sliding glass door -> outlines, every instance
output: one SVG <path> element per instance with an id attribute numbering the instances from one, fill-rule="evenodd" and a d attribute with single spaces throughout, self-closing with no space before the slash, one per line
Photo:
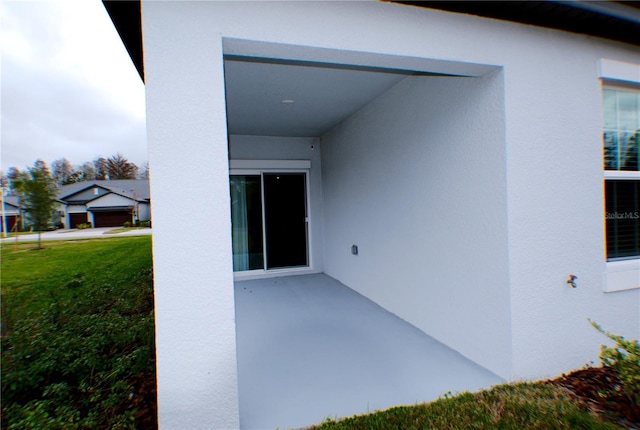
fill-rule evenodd
<path id="1" fill-rule="evenodd" d="M 234 271 L 242 271 L 264 269 L 263 233 L 262 195 L 261 175 L 235 175 L 230 177 L 232 233 L 233 263 Z"/>
<path id="2" fill-rule="evenodd" d="M 230 178 L 233 255 L 233 266 L 235 272 L 292 268 L 308 266 L 308 226 L 306 184 L 306 173 L 276 172 L 259 172 L 259 174 L 239 175 L 232 174 Z"/>

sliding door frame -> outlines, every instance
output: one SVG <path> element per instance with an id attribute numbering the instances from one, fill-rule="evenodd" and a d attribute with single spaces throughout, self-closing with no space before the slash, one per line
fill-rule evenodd
<path id="1" fill-rule="evenodd" d="M 312 228 L 310 182 L 310 160 L 230 160 L 229 176 L 248 175 L 259 175 L 261 179 L 261 199 L 263 247 L 263 269 L 258 269 L 234 272 L 234 279 L 251 279 L 307 273 L 313 273 Z M 264 173 L 280 173 L 284 174 L 295 173 L 305 174 L 305 194 L 307 265 L 292 267 L 267 269 L 267 253 L 264 192 Z"/>

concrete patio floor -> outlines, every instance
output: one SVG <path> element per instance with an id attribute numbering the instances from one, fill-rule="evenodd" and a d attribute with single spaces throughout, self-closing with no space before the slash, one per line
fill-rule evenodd
<path id="1" fill-rule="evenodd" d="M 317 274 L 235 282 L 240 424 L 243 429 L 295 428 L 318 423 L 329 417 L 342 417 L 385 409 L 397 405 L 407 405 L 433 400 L 447 392 L 473 391 L 503 382 L 501 378 L 449 348 L 325 274 Z"/>

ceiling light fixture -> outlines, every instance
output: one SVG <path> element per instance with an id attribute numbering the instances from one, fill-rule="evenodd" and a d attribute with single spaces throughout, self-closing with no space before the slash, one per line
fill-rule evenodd
<path id="1" fill-rule="evenodd" d="M 295 100 L 291 99 L 284 99 L 280 102 L 283 104 L 291 104 L 295 103 Z"/>

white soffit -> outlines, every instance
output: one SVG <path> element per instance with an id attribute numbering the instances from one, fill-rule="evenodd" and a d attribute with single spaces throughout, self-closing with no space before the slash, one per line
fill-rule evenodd
<path id="1" fill-rule="evenodd" d="M 409 75 L 320 67 L 225 60 L 225 71 L 228 125 L 229 134 L 311 137 L 319 136 L 341 122 L 375 98 Z"/>
<path id="2" fill-rule="evenodd" d="M 415 75 L 480 76 L 495 70 L 494 66 L 460 63 L 419 58 L 305 47 L 232 39 L 224 39 L 227 114 L 229 134 L 298 137 L 318 137 L 337 125 L 403 79 Z"/>

